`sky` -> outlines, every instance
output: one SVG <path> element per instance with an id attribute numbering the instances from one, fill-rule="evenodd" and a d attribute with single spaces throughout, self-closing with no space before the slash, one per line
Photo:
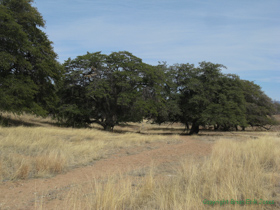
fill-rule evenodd
<path id="1" fill-rule="evenodd" d="M 165 61 L 170 65 L 178 63 L 189 63 L 197 65 L 202 61 L 222 64 L 227 67 L 222 73 L 238 74 L 240 78 L 252 81 L 261 86 L 263 91 L 274 100 L 280 100 L 280 0 L 274 0 L 155 0 L 35 0 L 33 4 L 41 14 L 46 22 L 46 27 L 43 29 L 53 43 L 54 50 L 58 55 L 58 60 L 62 63 L 69 57 L 73 59 L 88 52 L 94 52 L 101 51 L 105 54 L 118 51 L 128 51 L 148 64 L 157 65 L 159 61 Z"/>

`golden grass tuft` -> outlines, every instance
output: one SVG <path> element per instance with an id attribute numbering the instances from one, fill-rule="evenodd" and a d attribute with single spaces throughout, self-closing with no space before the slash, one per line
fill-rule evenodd
<path id="1" fill-rule="evenodd" d="M 58 154 L 53 152 L 54 153 L 52 153 L 48 155 L 44 155 L 36 157 L 34 161 L 35 163 L 35 169 L 38 176 L 44 176 L 44 174 L 49 172 L 52 173 L 57 174 L 55 173 L 60 173 L 64 170 L 66 166 L 66 162 L 65 158 L 61 157 L 58 156 Z"/>
<path id="2" fill-rule="evenodd" d="M 14 179 L 27 179 L 29 177 L 30 169 L 30 165 L 27 160 L 23 159 L 22 160 L 18 168 L 14 174 L 15 175 L 11 178 Z"/>

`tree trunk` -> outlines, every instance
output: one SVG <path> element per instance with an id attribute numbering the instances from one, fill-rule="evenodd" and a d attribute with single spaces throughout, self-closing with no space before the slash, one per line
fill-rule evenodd
<path id="1" fill-rule="evenodd" d="M 192 125 L 191 129 L 189 133 L 191 135 L 200 133 L 199 132 L 199 124 L 196 123 L 196 121 L 192 123 Z"/>
<path id="2" fill-rule="evenodd" d="M 214 126 L 214 130 L 218 130 L 220 126 L 219 124 L 215 125 Z"/>
<path id="3" fill-rule="evenodd" d="M 113 126 L 106 124 L 104 125 L 103 126 L 104 130 L 109 131 L 113 131 Z"/>
<path id="4" fill-rule="evenodd" d="M 187 123 L 186 122 L 185 127 L 186 132 L 190 131 L 189 130 L 189 124 Z"/>
<path id="5" fill-rule="evenodd" d="M 104 130 L 109 131 L 113 131 L 113 129 L 117 122 L 117 118 L 114 114 L 112 117 L 107 117 L 103 125 Z"/>

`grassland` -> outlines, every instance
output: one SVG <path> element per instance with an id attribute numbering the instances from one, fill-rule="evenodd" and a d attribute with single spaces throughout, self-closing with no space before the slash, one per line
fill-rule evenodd
<path id="1" fill-rule="evenodd" d="M 79 185 L 72 189 L 65 204 L 65 208 L 74 209 L 74 208 L 81 209 L 208 209 L 212 207 L 216 209 L 277 209 L 276 204 L 279 200 L 278 193 L 279 192 L 280 140 L 271 136 L 267 136 L 258 139 L 239 142 L 231 140 L 220 140 L 216 143 L 210 156 L 202 161 L 192 159 L 182 160 L 180 167 L 175 170 L 173 176 L 165 176 L 155 173 L 156 168 L 151 167 L 149 172 L 145 176 L 136 178 L 125 174 L 111 177 L 105 180 L 99 180 L 93 179 L 91 182 L 91 192 L 86 194 L 83 185 Z M 275 204 L 259 204 L 263 201 L 267 201 Z M 250 203 L 248 199 L 252 200 L 252 204 L 245 204 L 243 201 Z M 254 198 L 258 203 L 253 205 Z M 232 205 L 233 200 L 237 203 Z"/>
<path id="2" fill-rule="evenodd" d="M 0 128 L 0 180 L 4 181 L 18 179 L 24 179 L 38 177 L 47 177 L 67 171 L 72 168 L 90 164 L 94 161 L 104 158 L 115 151 L 119 148 L 137 146 L 156 141 L 166 141 L 166 137 L 158 135 L 142 135 L 135 133 L 129 133 L 121 134 L 105 132 L 97 130 L 85 129 L 75 129 L 51 127 L 21 127 Z"/>
<path id="3" fill-rule="evenodd" d="M 211 155 L 200 159 L 189 157 L 181 160 L 177 167 L 172 167 L 169 175 L 161 173 L 157 166 L 150 166 L 145 172 L 138 176 L 132 171 L 101 178 L 90 177 L 87 183 L 76 183 L 67 193 L 63 199 L 63 203 L 58 209 L 81 209 L 210 209 L 279 209 L 280 175 L 280 138 L 279 131 L 271 132 L 229 132 L 225 133 L 204 131 L 199 135 L 192 138 L 200 142 L 213 141 L 214 144 Z M 100 131 L 97 127 L 93 129 L 80 129 L 62 128 L 53 126 L 50 119 L 45 121 L 26 116 L 21 119 L 30 124 L 35 123 L 34 127 L 26 127 L 22 126 L 16 127 L 0 128 L 0 177 L 2 181 L 40 177 L 47 177 L 68 171 L 72 168 L 87 165 L 106 157 L 114 152 L 119 148 L 140 146 L 153 142 L 179 141 L 178 133 L 182 133 L 183 129 L 182 125 L 164 125 L 165 127 L 147 124 L 131 124 L 117 127 L 115 133 Z M 248 199 L 258 202 L 269 201 L 268 204 L 243 204 Z M 43 199 L 36 209 L 47 209 Z M 230 202 L 239 201 L 234 205 Z M 221 202 L 228 200 L 229 204 Z M 149 133 L 154 135 L 145 135 Z"/>

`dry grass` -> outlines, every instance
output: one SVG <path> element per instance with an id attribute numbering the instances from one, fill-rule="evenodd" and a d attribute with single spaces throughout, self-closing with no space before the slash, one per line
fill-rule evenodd
<path id="1" fill-rule="evenodd" d="M 27 126 L 31 127 L 36 126 L 36 127 L 41 126 L 47 127 L 55 125 L 57 125 L 57 121 L 54 120 L 50 117 L 42 118 L 44 117 L 37 117 L 33 115 L 24 113 L 20 115 L 16 115 L 8 112 L 0 112 L 0 126 L 2 126 L 2 125 L 7 127 L 12 126 Z"/>
<path id="2" fill-rule="evenodd" d="M 255 205 L 230 204 L 231 200 L 244 201 L 248 199 L 260 201 L 260 199 L 279 202 L 280 142 L 279 133 L 259 132 L 207 132 L 203 131 L 201 135 L 194 137 L 200 140 L 216 140 L 211 156 L 203 160 L 190 159 L 182 161 L 181 166 L 170 176 L 155 173 L 157 168 L 151 167 L 150 172 L 140 176 L 133 176 L 131 172 L 101 180 L 94 179 L 85 185 L 81 184 L 73 187 L 65 200 L 64 209 L 180 209 L 229 209 L 268 209 L 277 207 L 270 205 Z M 66 171 L 70 168 L 89 164 L 96 160 L 105 157 L 119 148 L 139 146 L 156 141 L 167 141 L 171 136 L 153 135 L 141 135 L 136 132 L 157 134 L 162 133 L 170 134 L 180 133 L 184 127 L 179 124 L 160 126 L 147 123 L 137 124 L 129 124 L 129 126 L 118 126 L 114 129 L 118 132 L 135 132 L 122 134 L 106 132 L 95 129 L 76 129 L 52 127 L 54 122 L 50 119 L 40 119 L 25 115 L 20 118 L 18 122 L 24 121 L 28 125 L 36 127 L 18 127 L 0 128 L 0 180 L 27 179 L 33 177 L 46 177 Z M 229 204 L 212 203 L 209 201 L 220 201 L 228 200 Z M 44 201 L 40 200 L 39 208 L 43 209 Z M 204 205 L 203 201 L 209 203 Z"/>
<path id="3" fill-rule="evenodd" d="M 65 202 L 65 209 L 174 209 L 208 209 L 214 207 L 211 209 L 265 209 L 278 208 L 274 205 L 269 204 L 242 204 L 242 200 L 246 203 L 246 199 L 255 200 L 259 203 L 261 200 L 277 202 L 277 195 L 278 177 L 280 170 L 280 139 L 275 136 L 271 137 L 267 136 L 256 140 L 248 139 L 247 141 L 219 140 L 215 145 L 211 156 L 204 160 L 189 159 L 182 162 L 181 166 L 173 176 L 164 176 L 154 173 L 155 169 L 152 167 L 150 173 L 143 177 L 128 176 L 130 174 L 122 174 L 103 180 L 94 180 L 90 182 L 90 190 L 82 184 L 73 188 Z M 232 199 L 239 202 L 234 205 L 231 203 Z M 228 200 L 228 204 L 219 201 Z M 217 203 L 209 202 L 211 201 L 218 201 Z"/>
<path id="4" fill-rule="evenodd" d="M 35 117 L 28 114 L 24 114 L 19 116 L 8 113 L 0 113 L 2 117 L 0 124 L 4 122 L 9 126 L 20 126 L 18 127 L 0 127 L 0 181 L 6 180 L 25 179 L 35 177 L 48 177 L 67 170 L 73 167 L 90 164 L 94 161 L 104 157 L 120 148 L 138 146 L 157 141 L 166 141 L 167 137 L 158 135 L 144 135 L 138 134 L 140 128 L 144 131 L 147 127 L 157 127 L 144 122 L 141 126 L 137 123 L 133 123 L 128 126 L 116 126 L 116 133 L 105 132 L 98 129 L 76 129 L 55 127 L 56 122 L 50 118 Z M 172 139 L 179 139 L 175 135 Z M 99 128 L 96 124 L 93 127 Z"/>
<path id="5" fill-rule="evenodd" d="M 60 173 L 72 167 L 90 164 L 93 161 L 104 157 L 114 150 L 121 148 L 143 145 L 155 141 L 166 141 L 166 137 L 157 135 L 142 135 L 134 133 L 129 133 L 121 134 L 105 132 L 93 129 L 75 129 L 67 128 L 45 127 L 19 127 L 4 128 L 0 127 L 0 180 L 23 179 L 34 177 L 46 177 L 58 173 Z"/>

